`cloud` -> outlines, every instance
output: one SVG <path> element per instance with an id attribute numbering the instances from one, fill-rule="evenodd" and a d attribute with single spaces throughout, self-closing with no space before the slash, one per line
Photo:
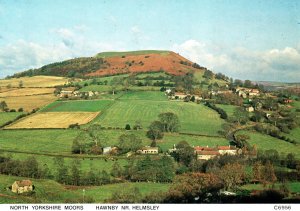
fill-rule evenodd
<path id="1" fill-rule="evenodd" d="M 228 48 L 194 40 L 188 40 L 180 44 L 176 44 L 172 46 L 172 50 L 178 52 L 191 60 L 216 72 L 221 72 L 227 75 L 235 78 L 255 80 L 272 80 L 276 81 L 299 82 L 300 80 L 300 52 L 297 48 L 287 47 L 280 49 L 271 49 L 263 51 L 252 51 L 242 47 Z"/>
<path id="2" fill-rule="evenodd" d="M 145 34 L 139 27 L 135 25 L 130 28 L 130 31 L 132 35 L 132 39 L 133 43 L 140 45 L 143 45 L 145 41 L 151 40 L 150 39 L 150 37 Z"/>
<path id="3" fill-rule="evenodd" d="M 47 64 L 60 61 L 77 57 L 92 56 L 99 52 L 106 51 L 118 50 L 122 49 L 123 43 L 116 42 L 114 43 L 107 43 L 101 42 L 94 40 L 86 39 L 83 35 L 77 33 L 79 29 L 73 29 L 61 28 L 59 29 L 50 30 L 58 37 L 58 41 L 50 44 L 37 43 L 24 40 L 19 40 L 13 43 L 6 44 L 5 46 L 0 46 L 0 78 L 13 74 L 17 72 L 26 70 L 32 68 L 37 68 Z"/>

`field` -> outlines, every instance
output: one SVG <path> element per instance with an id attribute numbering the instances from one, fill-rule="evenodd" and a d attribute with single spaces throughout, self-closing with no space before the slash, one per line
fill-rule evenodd
<path id="1" fill-rule="evenodd" d="M 216 106 L 222 109 L 226 112 L 229 117 L 233 116 L 233 114 L 236 108 L 238 108 L 238 106 L 231 105 L 217 104 Z"/>
<path id="2" fill-rule="evenodd" d="M 80 100 L 76 101 L 56 101 L 46 106 L 42 111 L 49 112 L 49 111 L 54 112 L 62 112 L 83 111 L 94 112 L 101 111 L 113 103 L 113 101 L 111 100 Z"/>
<path id="3" fill-rule="evenodd" d="M 14 120 L 15 118 L 22 114 L 22 112 L 0 112 L 0 126 L 1 126 L 7 122 L 10 121 Z"/>
<path id="4" fill-rule="evenodd" d="M 14 109 L 19 110 L 17 109 L 21 108 L 25 109 L 23 110 L 28 112 L 34 110 L 32 109 L 41 108 L 57 99 L 53 94 L 47 94 L 46 95 L 42 95 L 22 96 L 9 97 L 1 98 L 0 96 L 0 101 L 5 101 L 9 109 Z"/>
<path id="5" fill-rule="evenodd" d="M 0 87 L 10 86 L 13 87 L 19 87 L 19 84 L 21 80 L 23 83 L 23 87 L 52 87 L 66 84 L 68 81 L 68 79 L 63 77 L 49 76 L 35 76 L 31 77 L 27 77 L 15 78 L 10 79 L 0 80 Z"/>
<path id="6" fill-rule="evenodd" d="M 266 150 L 273 149 L 278 151 L 278 152 L 283 154 L 286 155 L 289 153 L 293 153 L 299 160 L 300 156 L 300 147 L 299 145 L 295 145 L 273 137 L 255 132 L 253 131 L 239 131 L 238 134 L 245 134 L 249 136 L 250 138 L 251 139 L 247 141 L 252 145 L 256 144 L 255 145 L 257 146 L 258 150 Z"/>
<path id="7" fill-rule="evenodd" d="M 21 128 L 25 129 L 42 128 L 68 128 L 70 124 L 74 124 L 77 123 L 81 125 L 81 124 L 85 124 L 89 122 L 95 118 L 99 113 L 97 112 L 40 112 L 33 115 L 31 115 L 13 124 L 6 127 L 6 129 L 21 129 Z"/>
<path id="8" fill-rule="evenodd" d="M 82 92 L 90 91 L 107 92 L 113 91 L 112 90 L 112 86 L 108 85 L 88 85 L 90 86 L 86 86 L 80 89 L 79 91 L 84 91 Z M 144 91 L 159 91 L 160 89 L 160 87 L 154 86 L 131 86 L 130 85 L 129 90 Z M 122 86 L 116 86 L 115 91 L 120 91 L 124 90 L 124 87 Z"/>
<path id="9" fill-rule="evenodd" d="M 219 115 L 214 111 L 202 105 L 194 103 L 163 101 L 132 100 L 120 100 L 115 102 L 106 112 L 99 116 L 96 121 L 103 126 L 108 127 L 125 127 L 126 124 L 130 124 L 132 127 L 137 121 L 141 121 L 143 128 L 147 128 L 150 124 L 152 122 L 158 119 L 158 114 L 165 112 L 172 112 L 178 115 L 179 119 L 181 123 L 181 127 L 180 131 L 183 132 L 208 135 L 217 135 L 219 130 L 221 130 L 221 126 L 223 122 L 219 117 Z"/>
<path id="10" fill-rule="evenodd" d="M 107 199 L 111 197 L 114 192 L 121 190 L 132 188 L 138 188 L 140 192 L 143 196 L 152 192 L 164 192 L 168 190 L 170 184 L 151 183 L 152 182 L 147 183 L 143 182 L 139 183 L 124 183 L 91 187 L 86 187 L 78 188 L 70 186 L 65 186 L 51 180 L 33 179 L 32 180 L 35 187 L 36 194 L 33 196 L 26 196 L 18 195 L 16 198 L 16 195 L 10 191 L 5 188 L 9 186 L 15 181 L 18 180 L 25 179 L 25 178 L 10 176 L 0 175 L 0 185 L 1 183 L 0 192 L 0 204 L 7 203 L 68 203 L 72 202 L 83 203 L 82 190 L 84 188 L 86 197 L 91 197 L 97 203 L 103 203 Z"/>
<path id="11" fill-rule="evenodd" d="M 134 92 L 129 92 L 124 95 L 120 97 L 120 100 L 144 100 L 161 101 L 166 101 L 168 99 L 164 92 L 152 91 L 135 91 L 137 92 L 132 91 Z"/>
<path id="12" fill-rule="evenodd" d="M 300 191 L 300 182 L 288 182 L 287 185 L 288 189 L 292 192 L 299 193 Z M 263 190 L 264 188 L 262 184 L 246 184 L 248 185 L 244 185 L 240 188 L 242 189 L 247 190 Z M 280 184 L 279 183 L 275 183 L 275 188 L 278 189 L 279 189 Z"/>
<path id="13" fill-rule="evenodd" d="M 10 97 L 27 96 L 36 95 L 53 94 L 55 89 L 53 88 L 21 88 L 17 89 L 12 89 L 12 90 L 1 93 L 0 94 L 0 98 Z"/>

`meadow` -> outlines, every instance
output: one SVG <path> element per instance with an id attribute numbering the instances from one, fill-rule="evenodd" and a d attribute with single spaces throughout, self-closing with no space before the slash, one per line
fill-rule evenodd
<path id="1" fill-rule="evenodd" d="M 257 133 L 259 132 L 251 131 L 240 131 L 236 133 L 239 134 L 245 134 L 249 136 L 250 138 L 251 139 L 247 141 L 252 145 L 256 145 L 259 151 L 260 150 L 267 150 L 272 149 L 276 150 L 281 154 L 286 155 L 289 153 L 293 153 L 299 160 L 300 156 L 300 147 L 299 145 L 295 145 L 291 143 L 272 137 L 268 135 Z"/>
<path id="2" fill-rule="evenodd" d="M 9 129 L 24 129 L 24 128 L 28 129 L 49 128 L 67 128 L 72 124 L 78 123 L 80 125 L 85 124 L 89 122 L 95 118 L 99 113 L 100 112 L 39 112 L 34 114 L 20 120 L 4 128 Z"/>
<path id="3" fill-rule="evenodd" d="M 160 101 L 138 100 L 118 100 L 105 112 L 98 117 L 95 121 L 101 125 L 107 127 L 125 127 L 126 124 L 130 124 L 132 126 L 137 122 L 135 121 L 140 121 L 143 127 L 143 128 L 147 128 L 153 121 L 158 120 L 158 114 L 166 112 L 172 112 L 178 115 L 181 125 L 180 132 L 185 132 L 198 134 L 211 135 L 217 135 L 224 121 L 220 119 L 218 114 L 214 111 L 208 108 L 201 104 L 169 101 Z"/>
<path id="4" fill-rule="evenodd" d="M 226 112 L 229 117 L 232 117 L 234 112 L 237 107 L 238 109 L 238 106 L 230 105 L 220 104 L 216 104 L 217 107 L 222 109 Z"/>
<path id="5" fill-rule="evenodd" d="M 143 100 L 160 101 L 167 101 L 168 99 L 164 92 L 152 91 L 130 91 L 120 97 L 119 99 L 122 100 Z"/>
<path id="6" fill-rule="evenodd" d="M 85 86 L 78 91 L 86 92 L 89 91 L 108 92 L 111 92 L 112 90 L 112 86 L 108 85 L 88 85 L 90 86 Z M 129 90 L 138 91 L 159 91 L 161 87 L 153 86 L 129 86 L 128 88 Z M 124 90 L 124 86 L 119 86 L 121 85 L 117 86 L 116 86 L 114 90 L 117 91 L 122 91 Z"/>
<path id="7" fill-rule="evenodd" d="M 24 113 L 22 112 L 0 112 L 0 126 L 1 126 L 6 123 L 13 120 L 20 115 Z"/>
<path id="8" fill-rule="evenodd" d="M 19 87 L 20 80 L 21 82 L 22 80 L 23 87 L 33 87 L 37 88 L 38 87 L 52 87 L 60 85 L 64 85 L 64 84 L 68 83 L 68 78 L 52 76 L 35 76 L 31 77 L 24 77 L 8 79 L 0 80 L 0 87 L 8 86 L 15 87 Z"/>
<path id="9" fill-rule="evenodd" d="M 85 189 L 85 196 L 93 199 L 97 203 L 103 203 L 107 199 L 111 197 L 113 193 L 117 191 L 132 188 L 138 188 L 141 194 L 144 196 L 153 192 L 164 192 L 168 190 L 170 184 L 153 183 L 149 182 L 149 183 L 144 182 L 136 183 L 126 183 L 112 184 L 93 187 L 86 187 L 78 188 L 71 186 L 65 186 L 56 182 L 52 180 L 38 179 L 32 179 L 32 181 L 35 186 L 35 194 L 31 196 L 27 196 L 17 195 L 6 189 L 6 187 L 10 186 L 14 181 L 24 179 L 26 178 L 19 177 L 0 175 L 0 185 L 1 183 L 0 192 L 0 204 L 9 203 L 67 203 L 73 202 L 82 203 L 84 202 L 83 195 L 83 189 Z"/>
<path id="10" fill-rule="evenodd" d="M 114 102 L 111 100 L 71 100 L 69 101 L 56 101 L 48 105 L 41 110 L 43 112 L 66 112 L 79 111 L 86 112 L 84 111 L 90 112 L 94 112 L 101 111 L 111 105 Z"/>

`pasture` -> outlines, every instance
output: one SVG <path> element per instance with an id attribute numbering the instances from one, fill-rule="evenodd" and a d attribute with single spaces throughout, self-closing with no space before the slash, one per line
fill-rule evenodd
<path id="1" fill-rule="evenodd" d="M 89 91 L 108 92 L 111 92 L 112 90 L 112 86 L 108 85 L 88 85 L 90 86 L 85 86 L 78 91 L 80 91 L 84 92 Z M 128 88 L 129 90 L 138 91 L 159 91 L 160 89 L 160 87 L 154 86 L 129 86 Z M 120 86 L 120 85 L 115 87 L 115 91 L 122 91 L 124 90 L 124 86 Z"/>
<path id="2" fill-rule="evenodd" d="M 22 108 L 25 110 L 23 111 L 29 112 L 33 110 L 34 109 L 41 108 L 57 99 L 53 94 L 46 94 L 45 95 L 41 95 L 21 96 L 16 96 L 12 97 L 10 96 L 4 97 L 0 97 L 0 101 L 5 101 L 9 109 L 14 109 L 19 110 L 17 109 Z"/>
<path id="3" fill-rule="evenodd" d="M 164 92 L 152 91 L 131 91 L 126 93 L 118 99 L 123 100 L 144 100 L 161 101 L 167 101 L 168 99 Z"/>
<path id="4" fill-rule="evenodd" d="M 40 112 L 33 115 L 31 115 L 12 124 L 4 128 L 7 129 L 28 129 L 49 128 L 67 128 L 72 124 L 78 123 L 80 125 L 85 124 L 89 122 L 95 118 L 99 113 L 100 112 Z"/>
<path id="5" fill-rule="evenodd" d="M 43 87 L 54 87 L 59 85 L 63 85 L 68 83 L 68 78 L 52 76 L 34 76 L 32 77 L 24 77 L 8 79 L 0 80 L 0 87 L 10 86 L 13 87 L 19 87 L 20 80 L 21 82 L 22 80 L 23 87 L 36 87 L 34 88 Z"/>
<path id="6" fill-rule="evenodd" d="M 217 104 L 216 105 L 216 106 L 222 109 L 226 112 L 229 117 L 233 116 L 233 114 L 236 108 L 238 108 L 238 106 L 231 105 Z"/>
<path id="7" fill-rule="evenodd" d="M 0 127 L 4 124 L 8 122 L 13 120 L 20 115 L 24 113 L 20 112 L 0 112 Z"/>
<path id="8" fill-rule="evenodd" d="M 150 182 L 148 183 L 144 182 L 136 183 L 126 183 L 112 184 L 100 186 L 91 187 L 79 187 L 65 186 L 56 182 L 52 180 L 42 179 L 31 179 L 35 187 L 35 192 L 36 192 L 34 196 L 27 196 L 17 195 L 9 190 L 6 190 L 6 187 L 11 186 L 14 181 L 18 180 L 27 179 L 27 178 L 12 176 L 0 175 L 0 185 L 1 183 L 0 192 L 1 195 L 0 200 L 1 205 L 5 203 L 11 204 L 20 203 L 72 203 L 81 203 L 85 201 L 83 201 L 82 192 L 83 188 L 85 189 L 85 196 L 90 197 L 94 199 L 96 203 L 103 203 L 107 199 L 111 197 L 113 193 L 121 189 L 138 188 L 142 196 L 144 196 L 153 192 L 166 192 L 171 184 L 152 183 Z"/>
<path id="9" fill-rule="evenodd" d="M 300 159 L 300 147 L 299 145 L 295 145 L 291 143 L 266 135 L 257 132 L 251 131 L 240 131 L 236 133 L 239 134 L 245 134 L 249 136 L 251 138 L 248 141 L 250 145 L 254 145 L 255 144 L 257 146 L 258 150 L 269 150 L 271 149 L 276 150 L 280 153 L 287 155 L 288 153 L 292 153 L 295 154 L 296 158 Z"/>
<path id="10" fill-rule="evenodd" d="M 98 117 L 95 121 L 101 125 L 107 127 L 120 127 L 124 128 L 126 124 L 130 124 L 132 126 L 137 122 L 135 121 L 140 121 L 145 130 L 153 121 L 158 120 L 158 114 L 165 112 L 172 112 L 178 115 L 181 125 L 180 132 L 185 132 L 197 134 L 212 135 L 217 135 L 219 130 L 221 130 L 221 125 L 225 122 L 220 119 L 218 114 L 214 111 L 208 108 L 201 104 L 169 101 L 160 101 L 138 100 L 117 100 L 111 107 Z"/>
<path id="11" fill-rule="evenodd" d="M 48 105 L 44 108 L 41 110 L 44 112 L 66 112 L 81 111 L 94 112 L 101 111 L 111 105 L 114 102 L 111 100 L 71 100 L 69 101 L 56 101 Z"/>

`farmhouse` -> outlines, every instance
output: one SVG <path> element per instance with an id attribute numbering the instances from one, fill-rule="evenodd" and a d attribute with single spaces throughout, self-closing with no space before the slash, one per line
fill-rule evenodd
<path id="1" fill-rule="evenodd" d="M 175 92 L 175 98 L 177 95 L 178 99 L 184 99 L 187 95 L 181 92 Z"/>
<path id="2" fill-rule="evenodd" d="M 194 148 L 196 156 L 197 154 L 197 159 L 200 160 L 208 160 L 221 155 L 237 155 L 239 154 L 239 150 L 236 147 L 232 146 L 219 146 L 214 148 L 206 147 L 197 146 L 195 147 Z"/>
<path id="3" fill-rule="evenodd" d="M 103 150 L 103 154 L 108 154 L 112 151 L 112 147 L 104 147 Z"/>
<path id="4" fill-rule="evenodd" d="M 138 150 L 137 153 L 144 154 L 158 154 L 158 147 L 151 147 L 148 146 L 144 147 Z"/>
<path id="5" fill-rule="evenodd" d="M 250 106 L 248 107 L 246 107 L 245 110 L 249 112 L 253 112 L 254 111 L 254 107 Z"/>
<path id="6" fill-rule="evenodd" d="M 33 191 L 34 187 L 33 186 L 32 181 L 28 180 L 23 180 L 19 181 L 15 181 L 12 185 L 12 192 L 17 193 L 22 193 L 29 192 Z"/>
<path id="7" fill-rule="evenodd" d="M 59 97 L 62 97 L 60 98 L 65 97 L 69 97 L 74 95 L 75 87 L 66 87 L 68 88 L 63 88 L 60 93 Z"/>

